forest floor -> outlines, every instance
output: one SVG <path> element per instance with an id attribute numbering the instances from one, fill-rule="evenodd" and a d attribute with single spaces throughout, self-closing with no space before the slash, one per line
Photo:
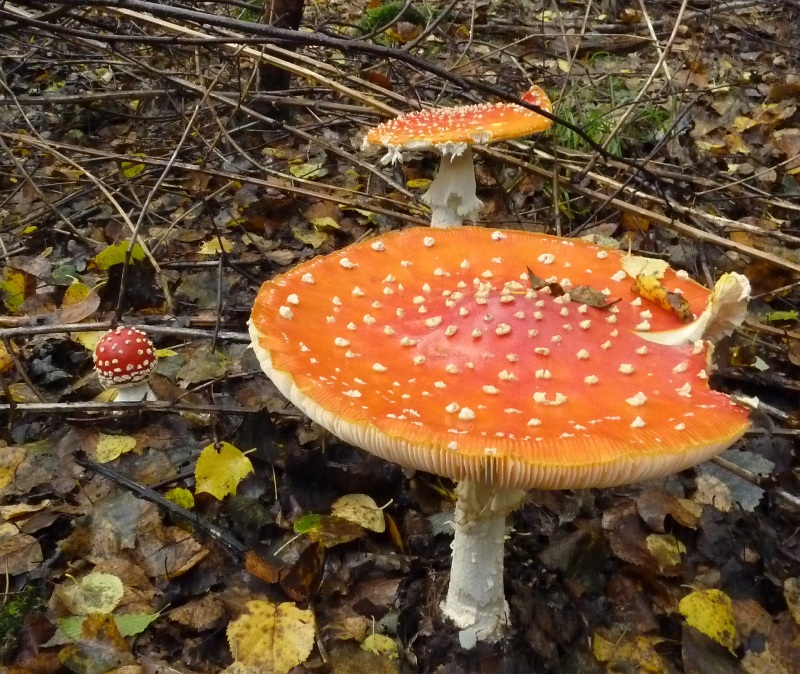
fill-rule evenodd
<path id="1" fill-rule="evenodd" d="M 228 672 L 466 673 L 603 672 L 792 674 L 800 671 L 800 315 L 800 42 L 798 1 L 410 1 L 388 8 L 358 0 L 309 3 L 295 41 L 265 38 L 258 2 L 22 1 L 0 3 L 0 241 L 2 260 L 0 335 L 0 567 L 6 579 L 0 606 L 0 662 L 13 674 Z M 389 465 L 328 435 L 279 395 L 248 348 L 247 320 L 260 283 L 298 263 L 375 235 L 429 221 L 419 197 L 437 170 L 433 156 L 413 153 L 391 168 L 361 146 L 367 129 L 395 114 L 430 104 L 455 105 L 522 95 L 534 83 L 546 89 L 563 124 L 531 139 L 494 145 L 478 153 L 479 225 L 585 237 L 664 260 L 710 288 L 724 271 L 743 272 L 753 284 L 753 298 L 744 324 L 716 349 L 712 388 L 761 400 L 745 437 L 717 460 L 660 481 L 609 490 L 533 492 L 511 519 L 506 545 L 506 583 L 511 628 L 505 640 L 466 651 L 439 612 L 449 570 L 453 485 L 442 478 Z M 152 385 L 158 401 L 124 406 L 111 400 L 92 371 L 92 351 L 103 331 L 120 323 L 147 329 L 161 356 Z M 287 90 L 265 90 L 277 80 L 267 64 L 292 71 Z"/>

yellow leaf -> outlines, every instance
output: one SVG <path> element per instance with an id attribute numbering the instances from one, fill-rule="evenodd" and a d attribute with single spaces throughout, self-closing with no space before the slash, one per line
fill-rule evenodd
<path id="1" fill-rule="evenodd" d="M 13 360 L 10 353 L 8 351 L 4 342 L 0 341 L 0 374 L 3 374 L 9 370 L 13 365 Z"/>
<path id="2" fill-rule="evenodd" d="M 230 624 L 227 630 L 228 642 L 235 662 L 228 672 L 257 672 L 261 674 L 285 674 L 308 658 L 314 645 L 315 637 L 315 621 L 312 611 L 298 609 L 295 604 L 288 602 L 276 605 L 266 600 L 255 600 L 247 603 L 248 612 Z"/>
<path id="3" fill-rule="evenodd" d="M 235 495 L 239 482 L 250 473 L 254 472 L 251 462 L 239 449 L 227 442 L 221 442 L 219 446 L 219 452 L 212 443 L 203 449 L 198 459 L 195 470 L 195 493 L 206 492 L 221 501 L 226 495 Z"/>
<path id="4" fill-rule="evenodd" d="M 399 650 L 396 642 L 388 636 L 377 634 L 372 634 L 365 639 L 361 646 L 363 650 L 388 658 L 390 660 L 395 660 L 399 659 Z"/>
<path id="5" fill-rule="evenodd" d="M 330 216 L 324 216 L 311 219 L 310 222 L 315 228 L 319 230 L 332 229 L 340 229 L 340 224 Z"/>
<path id="6" fill-rule="evenodd" d="M 318 248 L 327 241 L 329 235 L 324 232 L 317 230 L 304 230 L 293 226 L 292 230 L 294 238 L 303 243 L 311 245 L 314 249 Z"/>
<path id="7" fill-rule="evenodd" d="M 122 581 L 115 575 L 103 573 L 89 573 L 79 583 L 69 580 L 67 585 L 63 585 L 59 588 L 58 597 L 68 610 L 74 615 L 87 615 L 91 613 L 109 614 L 116 608 L 124 593 L 124 587 Z"/>
<path id="8" fill-rule="evenodd" d="M 599 662 L 608 663 L 608 671 L 628 671 L 640 674 L 667 674 L 670 670 L 666 663 L 655 650 L 655 646 L 664 640 L 657 637 L 638 636 L 609 640 L 598 634 L 594 634 L 592 641 L 592 651 Z"/>
<path id="9" fill-rule="evenodd" d="M 0 285 L 3 295 L 5 307 L 11 312 L 15 312 L 26 298 L 27 276 L 24 272 L 7 266 L 3 273 L 3 279 Z"/>
<path id="10" fill-rule="evenodd" d="M 129 247 L 129 241 L 124 241 L 116 244 L 112 244 L 92 258 L 90 265 L 97 269 L 105 271 L 115 264 L 122 264 Z M 132 263 L 145 257 L 144 251 L 139 244 L 135 244 L 132 250 L 130 259 Z"/>
<path id="11" fill-rule="evenodd" d="M 0 489 L 2 489 L 12 482 L 16 476 L 16 471 L 26 458 L 26 449 L 19 446 L 10 446 L 6 447 L 0 447 Z"/>
<path id="12" fill-rule="evenodd" d="M 96 349 L 98 343 L 105 333 L 98 331 L 90 331 L 88 332 L 80 332 L 70 333 L 69 336 L 71 340 L 83 346 L 88 350 L 92 352 Z"/>
<path id="13" fill-rule="evenodd" d="M 371 497 L 363 494 L 350 494 L 340 498 L 332 504 L 331 509 L 332 514 L 369 530 L 381 533 L 385 530 L 385 520 L 383 512 Z"/>
<path id="14" fill-rule="evenodd" d="M 123 175 L 126 179 L 130 179 L 134 178 L 140 174 L 145 169 L 145 165 L 142 163 L 136 163 L 124 161 L 120 163 Z"/>
<path id="15" fill-rule="evenodd" d="M 688 624 L 733 652 L 738 642 L 738 638 L 731 599 L 719 589 L 693 591 L 679 602 L 679 613 L 685 617 Z"/>
<path id="16" fill-rule="evenodd" d="M 324 160 L 317 162 L 311 162 L 289 166 L 290 173 L 296 177 L 311 180 L 325 176 L 329 171 L 324 167 L 325 161 Z"/>
<path id="17" fill-rule="evenodd" d="M 633 255 L 628 254 L 622 258 L 621 267 L 631 278 L 635 278 L 640 275 L 652 276 L 661 279 L 670 265 L 663 260 L 656 259 Z"/>
<path id="18" fill-rule="evenodd" d="M 162 349 L 156 349 L 156 355 L 159 359 L 171 357 L 178 355 L 178 352 L 172 349 L 168 348 Z"/>
<path id="19" fill-rule="evenodd" d="M 426 189 L 431 185 L 432 179 L 420 178 L 418 179 L 411 179 L 406 182 L 406 187 L 409 189 Z"/>
<path id="20" fill-rule="evenodd" d="M 187 510 L 191 510 L 194 506 L 195 503 L 193 494 L 188 489 L 182 488 L 173 488 L 164 495 L 166 499 L 182 507 Z"/>
<path id="21" fill-rule="evenodd" d="M 681 564 L 681 554 L 686 552 L 685 546 L 671 534 L 649 534 L 646 540 L 647 549 L 657 562 L 662 571 Z"/>
<path id="22" fill-rule="evenodd" d="M 216 255 L 223 251 L 227 254 L 233 250 L 233 243 L 228 239 L 224 237 L 214 237 L 214 238 L 203 243 L 198 252 L 201 255 Z"/>
<path id="23" fill-rule="evenodd" d="M 114 460 L 123 454 L 132 451 L 136 446 L 136 439 L 130 436 L 120 435 L 108 435 L 100 433 L 94 456 L 99 463 L 107 463 Z"/>
<path id="24" fill-rule="evenodd" d="M 743 132 L 759 124 L 760 123 L 748 117 L 744 116 L 737 116 L 734 120 L 733 124 L 733 128 L 739 133 Z"/>
<path id="25" fill-rule="evenodd" d="M 100 297 L 90 287 L 75 279 L 67 289 L 62 302 L 60 318 L 62 323 L 73 323 L 81 321 L 90 316 L 99 308 L 100 302 Z"/>

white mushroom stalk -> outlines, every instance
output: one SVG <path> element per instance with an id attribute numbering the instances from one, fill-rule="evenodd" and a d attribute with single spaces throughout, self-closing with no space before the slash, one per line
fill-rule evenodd
<path id="1" fill-rule="evenodd" d="M 154 401 L 158 399 L 147 382 L 140 383 L 127 386 L 117 386 L 114 402 L 131 402 Z"/>
<path id="2" fill-rule="evenodd" d="M 457 501 L 454 517 L 455 536 L 452 545 L 452 563 L 447 597 L 440 608 L 460 629 L 459 637 L 462 647 L 469 649 L 474 647 L 476 641 L 495 641 L 502 637 L 508 623 L 508 605 L 505 599 L 503 576 L 504 564 L 504 544 L 507 516 L 523 502 L 525 495 L 524 490 L 493 487 L 469 480 L 459 482 L 456 491 Z"/>
<path id="3" fill-rule="evenodd" d="M 443 151 L 438 173 L 421 199 L 432 211 L 431 226 L 435 228 L 444 228 L 461 226 L 464 220 L 475 220 L 483 204 L 476 196 L 477 189 L 472 150 L 463 144 L 460 152 L 451 152 Z"/>

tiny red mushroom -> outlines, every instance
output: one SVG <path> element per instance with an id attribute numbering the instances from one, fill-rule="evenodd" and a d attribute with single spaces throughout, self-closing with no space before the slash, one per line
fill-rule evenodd
<path id="1" fill-rule="evenodd" d="M 307 262 L 262 285 L 249 322 L 253 346 L 263 368 L 280 390 L 311 418 L 341 438 L 395 463 L 453 478 L 458 484 L 450 585 L 442 609 L 460 628 L 462 645 L 499 638 L 509 619 L 503 588 L 503 552 L 506 516 L 521 503 L 527 489 L 567 489 L 628 484 L 676 472 L 712 457 L 735 442 L 747 430 L 749 413 L 726 395 L 709 389 L 707 371 L 708 335 L 721 336 L 742 320 L 750 288 L 746 278 L 727 273 L 712 292 L 668 268 L 661 281 L 667 291 L 681 294 L 697 319 L 685 327 L 674 312 L 633 292 L 623 254 L 580 241 L 524 232 L 467 227 L 456 230 L 411 229 L 386 235 Z M 609 300 L 609 304 L 573 300 L 582 286 Z M 551 285 L 533 288 L 528 270 Z M 556 284 L 565 294 L 552 293 Z"/>
<path id="2" fill-rule="evenodd" d="M 98 342 L 93 355 L 95 370 L 103 387 L 117 389 L 116 402 L 129 402 L 156 399 L 149 385 L 149 379 L 156 366 L 157 358 L 152 342 L 144 332 L 136 328 L 118 327 L 107 332 Z"/>
<path id="3" fill-rule="evenodd" d="M 439 228 L 460 226 L 465 218 L 474 221 L 483 203 L 477 198 L 472 149 L 473 145 L 517 138 L 546 130 L 553 123 L 550 119 L 514 103 L 488 103 L 477 105 L 428 109 L 405 114 L 371 129 L 365 139 L 365 146 L 380 145 L 387 147 L 387 153 L 381 161 L 385 164 L 402 161 L 402 150 L 437 149 L 442 155 L 439 172 L 422 199 L 432 210 L 431 226 Z M 549 113 L 553 110 L 545 91 L 534 85 L 521 99 L 536 106 Z"/>

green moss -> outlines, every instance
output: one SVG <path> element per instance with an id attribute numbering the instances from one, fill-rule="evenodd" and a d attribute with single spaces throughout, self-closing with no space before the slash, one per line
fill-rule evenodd
<path id="1" fill-rule="evenodd" d="M 26 616 L 41 605 L 38 589 L 35 585 L 27 585 L 20 592 L 8 595 L 4 602 L 0 606 L 0 662 L 6 661 L 7 657 L 11 654 L 16 645 L 17 636 Z"/>
<path id="2" fill-rule="evenodd" d="M 363 33 L 369 33 L 381 27 L 386 25 L 395 19 L 405 6 L 405 2 L 393 0 L 372 9 L 368 9 L 359 24 L 359 30 Z M 401 20 L 420 26 L 426 24 L 426 17 L 419 11 L 410 6 L 403 15 Z"/>

